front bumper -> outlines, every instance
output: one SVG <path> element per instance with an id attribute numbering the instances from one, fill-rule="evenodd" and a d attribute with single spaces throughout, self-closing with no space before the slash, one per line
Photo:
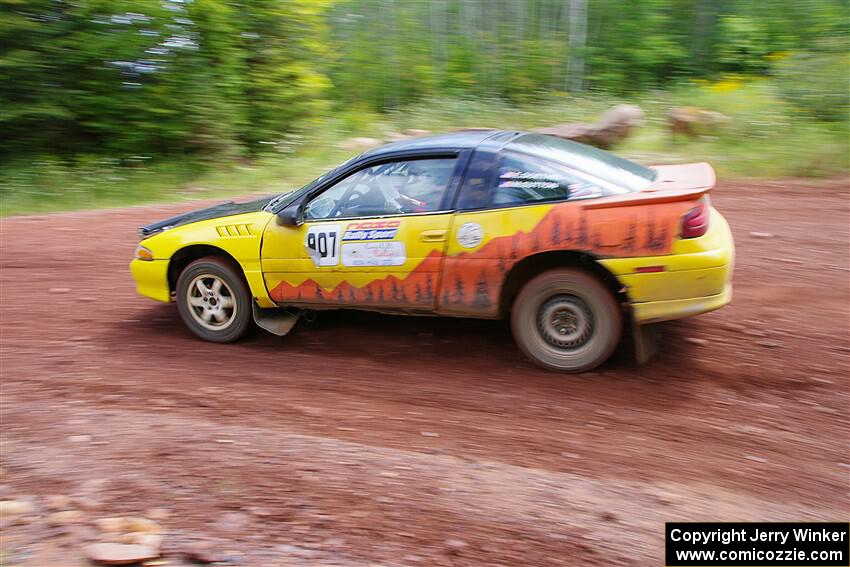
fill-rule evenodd
<path id="1" fill-rule="evenodd" d="M 130 269 L 133 277 L 136 283 L 136 289 L 139 294 L 166 303 L 171 301 L 171 294 L 167 276 L 169 263 L 168 260 L 158 260 L 146 261 L 135 259 L 130 263 Z"/>
<path id="2" fill-rule="evenodd" d="M 734 242 L 727 222 L 716 210 L 712 209 L 709 231 L 701 237 L 676 241 L 671 255 L 637 258 L 600 260 L 618 279 L 626 289 L 635 323 L 645 324 L 687 317 L 717 309 L 729 303 L 732 297 L 732 276 L 734 265 Z M 644 274 L 636 270 L 651 266 L 663 270 Z"/>

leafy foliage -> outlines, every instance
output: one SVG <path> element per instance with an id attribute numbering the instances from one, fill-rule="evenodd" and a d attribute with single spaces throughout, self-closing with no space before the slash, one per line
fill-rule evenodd
<path id="1" fill-rule="evenodd" d="M 846 36 L 848 2 L 844 0 L 768 0 L 764 1 L 740 0 L 350 0 L 337 2 L 327 16 L 338 56 L 329 63 L 328 72 L 335 87 L 334 98 L 345 104 L 360 102 L 381 110 L 405 106 L 423 97 L 465 94 L 503 98 L 515 103 L 539 98 L 541 93 L 589 89 L 624 94 L 673 85 L 687 78 L 710 78 L 726 73 L 768 74 L 776 54 L 811 50 L 818 38 Z"/>
<path id="2" fill-rule="evenodd" d="M 0 129 L 5 133 L 0 155 L 47 149 L 66 157 L 93 151 L 110 155 L 201 153 L 206 154 L 255 153 L 261 143 L 273 145 L 302 120 L 323 113 L 329 82 L 321 70 L 325 54 L 323 14 L 327 2 L 319 0 L 238 0 L 228 3 L 211 0 L 183 2 L 176 0 L 36 0 L 24 3 L 13 0 L 0 0 Z"/>
<path id="3" fill-rule="evenodd" d="M 241 160 L 214 164 L 198 164 L 180 157 L 154 159 L 78 156 L 72 165 L 50 156 L 22 158 L 0 165 L 0 214 L 125 205 L 144 202 L 221 197 L 253 193 L 272 194 L 299 187 L 352 155 L 339 148 L 339 141 L 347 136 L 380 136 L 414 126 L 440 132 L 463 126 L 489 126 L 529 129 L 565 120 L 594 121 L 608 107 L 624 99 L 595 93 L 582 96 L 550 95 L 516 106 L 494 98 L 432 98 L 381 116 L 368 113 L 363 121 L 353 120 L 347 113 L 331 115 L 301 138 L 293 140 L 293 151 L 263 154 L 250 161 Z M 794 176 L 816 177 L 840 175 L 850 170 L 850 133 L 847 122 L 818 122 L 783 98 L 782 90 L 771 80 L 744 81 L 724 79 L 638 95 L 629 99 L 647 112 L 645 124 L 616 149 L 617 153 L 646 164 L 685 163 L 697 159 L 711 162 L 721 179 L 741 176 L 767 178 Z M 718 132 L 698 139 L 673 139 L 666 129 L 666 113 L 671 106 L 693 105 L 716 110 L 731 119 Z M 560 227 L 563 239 L 578 230 L 577 226 Z"/>
<path id="4" fill-rule="evenodd" d="M 295 148 L 314 153 L 316 141 L 332 132 L 379 136 L 391 127 L 441 129 L 479 125 L 504 126 L 594 118 L 608 105 L 624 98 L 639 101 L 658 121 L 645 131 L 657 135 L 669 104 L 700 104 L 736 118 L 726 135 L 758 139 L 761 131 L 782 132 L 786 140 L 802 137 L 835 154 L 830 142 L 848 130 L 848 0 L 333 0 L 0 0 L 0 162 L 26 187 L 49 185 L 51 196 L 60 190 L 48 179 L 67 179 L 70 195 L 85 183 L 85 171 L 104 183 L 118 167 L 135 183 L 137 171 L 162 167 L 161 179 L 189 179 L 200 165 L 221 171 L 247 158 L 255 162 L 269 155 L 280 163 Z M 769 85 L 735 89 L 753 77 L 765 77 Z M 768 116 L 754 101 L 769 100 L 774 112 Z M 15 191 L 16 182 L 0 179 L 5 195 Z M 678 92 L 699 92 L 695 99 L 680 98 Z M 731 101 L 740 101 L 748 110 L 739 113 Z M 712 140 L 713 147 L 741 140 Z"/>
<path id="5" fill-rule="evenodd" d="M 775 66 L 778 82 L 785 98 L 802 109 L 814 118 L 833 121 L 847 120 L 850 115 L 850 90 L 848 90 L 848 77 L 850 77 L 850 42 L 845 38 L 836 38 L 832 40 L 820 42 L 815 50 L 795 53 L 777 62 Z"/>

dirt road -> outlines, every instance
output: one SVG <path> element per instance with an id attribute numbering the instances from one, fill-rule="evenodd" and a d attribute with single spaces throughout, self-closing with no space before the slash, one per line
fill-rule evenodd
<path id="1" fill-rule="evenodd" d="M 138 225 L 198 206 L 194 204 L 2 219 L 2 243 L 2 499 L 31 500 L 33 512 L 3 520 L 3 556 L 7 565 L 84 565 L 82 545 L 102 537 L 90 524 L 101 517 L 142 515 L 154 507 L 164 530 L 163 565 L 183 565 L 186 545 L 200 539 L 233 565 L 661 565 L 665 520 L 847 520 L 850 515 L 848 292 L 848 181 L 721 184 L 712 198 L 733 226 L 738 251 L 734 303 L 721 311 L 665 326 L 660 353 L 648 366 L 637 368 L 623 351 L 596 373 L 569 377 L 539 370 L 521 357 L 503 323 L 384 316 L 351 312 L 324 314 L 282 339 L 261 332 L 236 345 L 200 343 L 181 325 L 175 308 L 137 297 L 127 269 Z M 49 524 L 47 504 L 79 510 L 81 518 Z"/>

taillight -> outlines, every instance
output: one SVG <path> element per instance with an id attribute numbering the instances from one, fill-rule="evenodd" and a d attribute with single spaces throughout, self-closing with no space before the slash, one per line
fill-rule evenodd
<path id="1" fill-rule="evenodd" d="M 710 202 L 709 198 L 706 194 L 698 202 L 698 206 L 692 209 L 683 217 L 680 236 L 684 239 L 703 236 L 707 231 L 709 226 L 710 212 Z"/>

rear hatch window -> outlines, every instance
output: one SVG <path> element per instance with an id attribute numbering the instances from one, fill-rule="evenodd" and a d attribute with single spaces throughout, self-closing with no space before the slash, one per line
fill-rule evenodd
<path id="1" fill-rule="evenodd" d="M 538 156 L 542 158 L 563 164 L 578 171 L 592 175 L 619 187 L 625 192 L 641 191 L 653 183 L 657 175 L 656 171 L 606 151 L 582 144 L 554 137 L 537 134 L 524 134 L 509 144 L 510 149 Z"/>

